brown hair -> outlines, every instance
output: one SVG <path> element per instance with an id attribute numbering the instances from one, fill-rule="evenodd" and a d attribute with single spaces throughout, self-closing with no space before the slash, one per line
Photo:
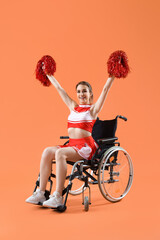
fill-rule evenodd
<path id="1" fill-rule="evenodd" d="M 93 93 L 91 85 L 87 82 L 85 81 L 81 81 L 77 83 L 76 88 L 77 91 L 77 87 L 80 85 L 84 85 L 88 87 L 89 88 L 89 92 L 92 94 L 90 98 L 90 101 L 92 104 L 93 100 Z"/>

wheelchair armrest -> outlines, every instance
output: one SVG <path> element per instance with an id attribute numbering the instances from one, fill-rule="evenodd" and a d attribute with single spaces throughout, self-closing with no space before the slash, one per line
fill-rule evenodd
<path id="1" fill-rule="evenodd" d="M 102 143 L 112 143 L 117 140 L 119 139 L 116 137 L 113 138 L 108 138 L 98 139 L 97 142 L 101 144 Z"/>
<path id="2" fill-rule="evenodd" d="M 69 139 L 69 136 L 60 136 L 60 139 Z"/>

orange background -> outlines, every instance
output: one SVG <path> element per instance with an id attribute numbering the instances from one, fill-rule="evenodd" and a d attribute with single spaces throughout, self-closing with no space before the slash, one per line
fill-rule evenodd
<path id="1" fill-rule="evenodd" d="M 1 43 L 0 48 L 1 83 L 0 92 L 1 121 L 0 128 L 1 163 L 0 172 L 1 195 L 0 214 L 0 239 L 51 239 L 57 237 L 65 239 L 125 239 L 159 239 L 160 235 L 159 226 L 160 209 L 159 204 L 159 170 L 160 166 L 159 143 L 159 119 L 160 115 L 159 106 L 159 76 L 160 36 L 159 32 L 160 14 L 160 4 L 158 0 L 116 0 L 112 1 L 106 0 L 25 0 L 1 1 L 0 14 Z M 25 203 L 25 199 L 32 193 L 39 171 L 40 160 L 43 149 L 63 142 L 59 139 L 59 135 L 67 135 L 66 122 L 69 111 L 58 95 L 53 86 L 48 88 L 41 85 L 39 81 L 35 79 L 34 71 L 38 60 L 44 55 L 49 54 L 56 60 L 57 65 L 56 78 L 72 98 L 76 99 L 75 86 L 78 81 L 84 80 L 90 82 L 93 87 L 94 99 L 97 99 L 108 77 L 106 63 L 110 54 L 119 49 L 126 51 L 131 68 L 131 72 L 126 79 L 116 79 L 109 93 L 105 104 L 99 116 L 102 120 L 114 118 L 118 114 L 128 117 L 128 123 L 119 119 L 117 134 L 122 147 L 128 151 L 133 161 L 134 169 L 134 179 L 132 187 L 127 196 L 119 203 L 111 204 L 103 198 L 97 186 L 91 186 L 92 202 L 89 212 L 84 212 L 81 202 L 81 196 L 69 196 L 66 213 L 60 214 L 48 209 L 43 209 Z"/>

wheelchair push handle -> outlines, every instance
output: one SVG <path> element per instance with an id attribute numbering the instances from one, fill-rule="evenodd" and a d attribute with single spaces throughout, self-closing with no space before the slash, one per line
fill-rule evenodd
<path id="1" fill-rule="evenodd" d="M 119 115 L 117 115 L 116 119 L 119 118 L 124 119 L 122 120 L 127 121 L 127 118 L 123 116 Z"/>
<path id="2" fill-rule="evenodd" d="M 60 136 L 60 139 L 69 139 L 69 136 Z"/>

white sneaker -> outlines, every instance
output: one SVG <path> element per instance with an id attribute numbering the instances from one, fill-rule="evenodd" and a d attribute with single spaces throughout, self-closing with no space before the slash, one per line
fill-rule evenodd
<path id="1" fill-rule="evenodd" d="M 57 192 L 55 191 L 52 195 L 48 196 L 50 197 L 47 201 L 43 202 L 43 206 L 45 207 L 56 208 L 60 205 L 63 205 L 63 198 L 64 197 L 60 196 L 59 192 Z"/>
<path id="2" fill-rule="evenodd" d="M 40 189 L 38 189 L 33 193 L 34 194 L 25 200 L 27 203 L 38 204 L 42 204 L 45 200 L 46 202 L 46 197 L 44 196 L 45 192 L 44 191 L 40 191 Z"/>

